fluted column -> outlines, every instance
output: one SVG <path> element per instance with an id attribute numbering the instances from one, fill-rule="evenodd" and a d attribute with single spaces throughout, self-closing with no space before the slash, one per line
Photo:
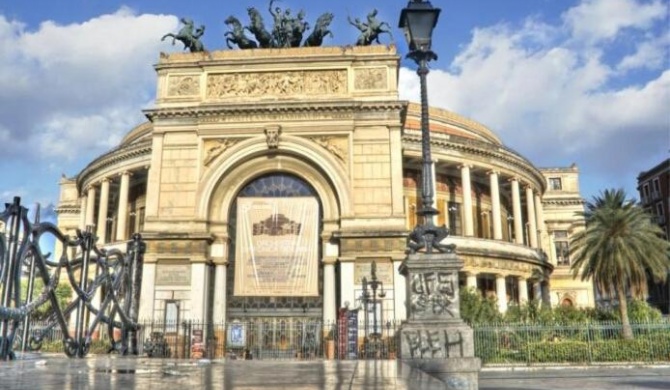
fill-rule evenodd
<path id="1" fill-rule="evenodd" d="M 87 201 L 86 212 L 86 226 L 94 226 L 95 203 L 96 195 L 96 189 L 92 184 L 88 189 Z"/>
<path id="2" fill-rule="evenodd" d="M 464 236 L 474 236 L 474 229 L 472 207 L 471 184 L 470 169 L 470 165 L 461 165 L 461 181 L 462 191 L 463 205 L 464 227 Z"/>
<path id="3" fill-rule="evenodd" d="M 518 277 L 519 302 L 521 304 L 528 302 L 528 294 L 527 283 L 527 279 L 526 279 L 522 277 Z"/>
<path id="4" fill-rule="evenodd" d="M 526 186 L 526 198 L 527 208 L 528 224 L 529 246 L 533 248 L 538 248 L 537 231 L 537 227 L 535 211 L 534 200 L 534 195 L 533 190 L 530 186 Z"/>
<path id="5" fill-rule="evenodd" d="M 109 193 L 109 180 L 106 178 L 104 178 L 101 183 L 101 190 L 99 208 L 98 216 L 97 227 L 96 233 L 98 237 L 98 243 L 103 244 L 106 242 L 107 220 L 108 211 Z"/>
<path id="6" fill-rule="evenodd" d="M 514 178 L 511 181 L 512 196 L 513 210 L 514 234 L 515 238 L 514 242 L 518 244 L 523 244 L 523 231 L 522 218 L 521 207 L 520 192 L 519 183 L 518 179 Z"/>
<path id="7" fill-rule="evenodd" d="M 505 275 L 497 274 L 496 277 L 496 292 L 498 308 L 501 313 L 506 312 L 507 308 L 507 295 L 506 288 Z"/>
<path id="8" fill-rule="evenodd" d="M 127 230 L 128 232 L 127 224 L 128 206 L 130 173 L 126 171 L 121 174 L 120 186 L 119 191 L 119 203 L 117 213 L 117 222 L 116 241 L 122 241 L 127 239 Z"/>
<path id="9" fill-rule="evenodd" d="M 467 272 L 466 275 L 466 286 L 468 289 L 472 289 L 476 290 L 477 288 L 477 274 L 473 272 Z"/>
<path id="10" fill-rule="evenodd" d="M 337 319 L 336 314 L 337 309 L 336 304 L 336 294 L 335 271 L 334 267 L 336 258 L 324 259 L 323 290 L 324 301 L 323 312 L 323 324 L 335 324 Z"/>
<path id="11" fill-rule="evenodd" d="M 492 203 L 492 213 L 493 235 L 493 239 L 498 240 L 502 240 L 502 225 L 500 209 L 499 177 L 497 172 L 491 171 L 489 173 L 491 193 Z"/>
<path id="12" fill-rule="evenodd" d="M 80 197 L 80 210 L 79 229 L 83 231 L 84 231 L 86 227 L 86 217 L 87 201 L 87 197 L 88 196 L 84 195 Z"/>

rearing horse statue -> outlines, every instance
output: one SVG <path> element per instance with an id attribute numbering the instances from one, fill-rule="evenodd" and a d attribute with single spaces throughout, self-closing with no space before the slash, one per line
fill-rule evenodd
<path id="1" fill-rule="evenodd" d="M 331 22 L 332 22 L 334 15 L 328 12 L 321 15 L 317 20 L 313 31 L 308 37 L 302 45 L 307 47 L 312 46 L 320 46 L 323 42 L 323 38 L 327 35 L 333 36 L 332 32 L 328 29 Z"/>
<path id="2" fill-rule="evenodd" d="M 192 20 L 185 18 L 181 18 L 180 20 L 184 25 L 176 35 L 172 33 L 165 34 L 161 39 L 161 41 L 165 40 L 167 37 L 171 37 L 173 46 L 177 39 L 184 44 L 184 49 L 188 49 L 192 52 L 200 52 L 204 51 L 204 47 L 202 43 L 199 39 L 204 33 L 206 27 L 203 25 L 194 30 L 194 24 Z"/>
<path id="3" fill-rule="evenodd" d="M 230 16 L 224 21 L 226 25 L 232 28 L 232 31 L 228 31 L 224 34 L 228 48 L 232 49 L 231 43 L 237 45 L 240 49 L 244 49 L 257 48 L 258 46 L 256 42 L 251 40 L 245 36 L 243 27 L 239 20 L 233 16 Z"/>
<path id="4" fill-rule="evenodd" d="M 252 33 L 255 37 L 258 43 L 261 48 L 268 48 L 272 47 L 272 36 L 265 28 L 264 23 L 262 17 L 260 13 L 256 8 L 252 7 L 248 7 L 247 9 L 250 20 L 251 21 L 251 25 L 245 27 L 245 29 Z"/>

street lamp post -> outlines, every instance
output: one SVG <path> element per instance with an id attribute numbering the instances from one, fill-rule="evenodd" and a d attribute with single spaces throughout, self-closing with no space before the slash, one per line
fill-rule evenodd
<path id="1" fill-rule="evenodd" d="M 376 273 L 376 261 L 371 262 L 371 277 L 369 281 L 363 276 L 362 283 L 363 290 L 361 296 L 362 305 L 364 306 L 365 336 L 364 343 L 366 356 L 376 356 L 381 348 L 381 332 L 377 331 L 377 325 L 383 323 L 383 318 L 377 319 L 377 299 L 378 297 L 383 299 L 386 295 L 382 281 L 378 280 Z M 368 333 L 368 322 L 370 307 L 369 303 L 372 303 L 372 314 L 373 322 L 372 333 Z M 376 290 L 380 290 L 379 294 Z M 380 316 L 382 315 L 380 310 Z"/>
<path id="2" fill-rule="evenodd" d="M 431 50 L 432 34 L 440 12 L 440 8 L 433 8 L 430 2 L 412 1 L 401 12 L 399 27 L 403 29 L 410 51 L 407 56 L 416 62 L 418 66 L 417 73 L 420 79 L 421 103 L 421 125 L 422 181 L 421 187 L 422 199 L 422 204 L 417 213 L 423 221 L 418 223 L 410 234 L 409 248 L 412 254 L 425 248 L 425 253 L 432 253 L 434 248 L 441 252 L 453 252 L 453 245 L 444 245 L 439 242 L 449 235 L 449 230 L 444 226 L 436 226 L 432 218 L 440 212 L 433 205 L 434 196 L 433 189 L 432 159 L 431 154 L 428 103 L 426 75 L 429 73 L 428 62 L 437 59 L 437 55 Z"/>
<path id="3" fill-rule="evenodd" d="M 417 214 L 424 219 L 410 233 L 408 245 L 410 252 L 399 270 L 407 279 L 407 320 L 401 324 L 398 337 L 401 359 L 412 366 L 437 377 L 447 383 L 449 388 L 477 389 L 481 361 L 474 356 L 474 332 L 460 317 L 459 274 L 464 262 L 455 254 L 455 245 L 440 243 L 450 234 L 446 226 L 436 226 L 433 219 L 438 212 L 433 205 L 434 196 L 426 77 L 428 73 L 428 62 L 437 58 L 436 54 L 431 50 L 432 34 L 440 12 L 427 1 L 413 0 L 401 11 L 399 27 L 404 29 L 410 51 L 407 56 L 417 63 L 421 89 L 422 205 Z"/>

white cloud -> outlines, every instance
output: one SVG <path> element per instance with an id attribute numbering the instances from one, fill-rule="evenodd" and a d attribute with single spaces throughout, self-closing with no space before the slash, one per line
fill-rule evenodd
<path id="1" fill-rule="evenodd" d="M 613 39 L 623 30 L 628 28 L 641 29 L 649 28 L 654 22 L 665 19 L 667 12 L 667 5 L 660 0 L 647 1 L 641 0 L 584 0 L 583 2 L 566 12 L 563 16 L 565 22 L 575 40 L 590 43 L 596 43 L 600 41 Z"/>
<path id="2" fill-rule="evenodd" d="M 41 156 L 73 158 L 72 146 L 93 156 L 108 148 L 142 119 L 139 109 L 154 97 L 156 75 L 150 64 L 156 62 L 161 50 L 172 50 L 168 44 L 159 40 L 166 31 L 174 30 L 178 24 L 177 17 L 165 15 L 136 15 L 131 9 L 125 7 L 112 14 L 99 16 L 82 23 L 59 25 L 51 21 L 43 22 L 36 31 L 27 31 L 23 24 L 0 17 L 0 129 L 9 130 L 9 138 L 17 147 L 10 151 L 16 158 L 35 149 L 29 145 L 37 145 Z"/>
<path id="3" fill-rule="evenodd" d="M 651 155 L 667 152 L 670 135 L 670 71 L 661 58 L 668 53 L 667 27 L 659 19 L 659 2 L 637 2 L 630 0 L 587 0 L 567 12 L 563 21 L 555 26 L 532 19 L 520 26 L 498 25 L 474 30 L 471 41 L 465 45 L 450 65 L 448 71 L 435 69 L 428 76 L 430 105 L 443 107 L 480 121 L 501 136 L 502 140 L 539 165 L 569 164 L 574 161 L 595 168 L 594 174 L 603 174 L 621 169 L 635 170 L 630 161 L 647 161 Z M 401 69 L 399 87 L 402 98 L 416 101 L 419 97 L 418 78 L 413 70 Z M 625 78 L 625 71 L 643 67 L 654 70 L 643 79 Z M 612 40 L 615 36 L 639 43 L 631 53 Z M 576 45 L 574 41 L 590 39 L 591 45 Z M 627 30 L 631 26 L 640 31 Z"/>

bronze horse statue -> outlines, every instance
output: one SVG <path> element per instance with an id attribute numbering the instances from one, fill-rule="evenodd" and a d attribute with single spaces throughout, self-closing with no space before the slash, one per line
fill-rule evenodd
<path id="1" fill-rule="evenodd" d="M 228 31 L 224 34 L 228 48 L 232 49 L 231 43 L 237 45 L 241 49 L 247 49 L 256 48 L 259 46 L 255 41 L 251 40 L 245 36 L 243 27 L 239 20 L 233 16 L 230 16 L 223 22 L 230 27 L 232 27 L 232 31 Z"/>
<path id="2" fill-rule="evenodd" d="M 320 46 L 323 42 L 323 38 L 327 35 L 333 36 L 332 32 L 328 28 L 333 19 L 334 15 L 328 12 L 323 14 L 317 19 L 316 24 L 313 31 L 308 37 L 302 45 L 307 47 L 312 46 Z"/>
<path id="3" fill-rule="evenodd" d="M 261 48 L 268 48 L 272 47 L 272 36 L 265 28 L 264 24 L 263 19 L 260 13 L 256 8 L 252 7 L 247 8 L 248 13 L 251 23 L 251 25 L 245 27 L 245 29 L 252 33 L 255 37 L 258 43 Z"/>
<path id="4" fill-rule="evenodd" d="M 203 25 L 194 30 L 194 24 L 192 20 L 185 18 L 181 18 L 180 20 L 184 25 L 176 35 L 172 33 L 165 34 L 161 39 L 162 41 L 169 37 L 173 38 L 172 43 L 174 45 L 177 39 L 184 44 L 184 49 L 188 49 L 192 52 L 200 52 L 204 51 L 204 47 L 202 43 L 199 39 L 204 33 L 206 27 Z"/>

